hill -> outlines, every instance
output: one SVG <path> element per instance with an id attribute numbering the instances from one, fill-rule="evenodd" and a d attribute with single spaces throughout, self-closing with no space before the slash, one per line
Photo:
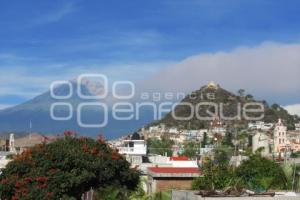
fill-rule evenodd
<path id="1" fill-rule="evenodd" d="M 192 108 L 186 104 L 193 105 L 194 109 L 198 106 L 199 109 L 194 111 L 201 117 L 208 117 L 212 116 L 220 119 L 228 126 L 237 126 L 245 127 L 250 120 L 243 117 L 243 108 L 259 108 L 256 106 L 250 106 L 246 107 L 247 104 L 252 103 L 257 103 L 261 105 L 263 109 L 263 113 L 248 113 L 248 116 L 254 117 L 258 117 L 262 114 L 265 116 L 260 120 L 262 121 L 275 123 L 280 117 L 287 125 L 288 129 L 293 130 L 294 128 L 294 124 L 300 120 L 299 116 L 290 115 L 285 109 L 276 104 L 269 106 L 265 100 L 260 101 L 256 100 L 251 94 L 244 95 L 245 90 L 239 90 L 239 94 L 237 95 L 224 89 L 217 84 L 211 82 L 207 85 L 206 85 L 186 96 L 181 102 L 182 104 L 177 105 L 173 111 L 173 113 L 177 118 L 179 117 L 188 118 L 191 114 Z M 200 120 L 195 113 L 189 120 L 176 120 L 170 111 L 163 119 L 154 122 L 149 125 L 156 125 L 162 123 L 169 127 L 176 127 L 184 129 L 198 129 L 209 128 L 211 120 Z M 241 114 L 241 119 L 226 119 L 220 115 L 222 114 L 226 117 L 234 117 L 239 113 Z M 210 103 L 214 103 L 214 105 L 207 105 Z M 209 114 L 208 111 L 216 114 Z"/>

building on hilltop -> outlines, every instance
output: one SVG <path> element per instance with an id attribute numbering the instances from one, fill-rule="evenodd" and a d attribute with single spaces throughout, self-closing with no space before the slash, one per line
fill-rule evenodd
<path id="1" fill-rule="evenodd" d="M 278 121 L 275 125 L 274 132 L 274 152 L 276 153 L 285 152 L 289 150 L 290 149 L 290 145 L 288 140 L 287 139 L 287 127 L 285 126 L 284 125 L 281 119 L 278 119 Z"/>
<path id="2" fill-rule="evenodd" d="M 213 89 L 218 89 L 220 86 L 216 83 L 212 81 L 210 81 L 206 86 L 206 88 Z"/>

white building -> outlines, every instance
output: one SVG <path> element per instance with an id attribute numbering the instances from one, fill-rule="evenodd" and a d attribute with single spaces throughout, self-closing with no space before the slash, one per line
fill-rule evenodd
<path id="1" fill-rule="evenodd" d="M 300 122 L 299 122 L 295 124 L 295 129 L 296 131 L 300 131 Z"/>
<path id="2" fill-rule="evenodd" d="M 120 154 L 133 155 L 146 155 L 147 153 L 147 146 L 145 140 L 124 140 L 123 142 L 122 140 L 122 145 L 119 147 L 116 148 L 118 149 Z"/>
<path id="3" fill-rule="evenodd" d="M 8 152 L 0 152 L 0 170 L 6 167 L 6 166 L 10 161 L 11 160 L 6 157 L 12 153 Z"/>
<path id="4" fill-rule="evenodd" d="M 208 130 L 206 129 L 200 129 L 198 130 L 181 130 L 183 131 L 179 134 L 185 135 L 186 137 L 186 139 L 191 140 L 202 140 L 205 133 L 208 133 Z"/>
<path id="5" fill-rule="evenodd" d="M 125 155 L 128 162 L 129 162 L 133 165 L 137 165 L 141 164 L 143 160 L 143 155 L 144 157 L 147 153 L 147 146 L 145 140 L 123 140 L 122 143 L 122 145 L 116 148 L 119 150 L 119 153 Z"/>
<path id="6" fill-rule="evenodd" d="M 273 123 L 266 123 L 262 121 L 257 121 L 254 123 L 249 123 L 248 126 L 249 129 L 258 130 L 262 130 L 266 131 L 271 129 L 274 125 Z"/>
<path id="7" fill-rule="evenodd" d="M 160 128 L 159 126 L 150 126 L 149 129 L 150 134 L 151 133 L 155 132 L 159 132 Z"/>
<path id="8" fill-rule="evenodd" d="M 160 125 L 154 126 L 150 126 L 148 130 L 150 133 L 161 132 L 166 132 L 166 128 L 165 124 L 161 123 Z"/>
<path id="9" fill-rule="evenodd" d="M 287 127 L 283 124 L 281 119 L 280 118 L 276 124 L 275 123 L 274 134 L 274 152 L 279 153 L 277 152 L 282 152 L 288 149 L 289 143 L 287 139 Z"/>
<path id="10" fill-rule="evenodd" d="M 179 133 L 178 129 L 174 127 L 172 128 L 170 128 L 168 132 L 174 134 Z"/>
<path id="11" fill-rule="evenodd" d="M 186 157 L 183 156 L 179 157 L 170 157 L 158 155 L 154 155 L 156 156 L 149 156 L 149 161 L 153 164 L 150 166 L 161 166 L 178 167 L 198 167 L 197 160 L 190 160 Z"/>
<path id="12" fill-rule="evenodd" d="M 262 152 L 261 152 L 263 156 L 267 156 L 270 152 L 269 143 L 270 138 L 264 133 L 260 132 L 256 132 L 256 133 L 252 138 L 252 151 L 254 154 L 257 149 L 258 151 L 258 149 L 263 147 L 264 148 Z"/>

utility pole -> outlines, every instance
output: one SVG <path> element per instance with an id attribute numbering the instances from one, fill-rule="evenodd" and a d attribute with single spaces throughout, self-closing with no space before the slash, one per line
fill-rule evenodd
<path id="1" fill-rule="evenodd" d="M 237 157 L 237 129 L 235 126 L 235 145 L 234 143 L 235 147 L 235 153 L 234 151 L 235 159 L 235 167 L 237 167 L 238 158 Z"/>
<path id="2" fill-rule="evenodd" d="M 294 191 L 295 175 L 296 171 L 296 167 L 295 158 L 294 159 L 294 167 L 293 174 L 292 187 L 292 191 Z"/>

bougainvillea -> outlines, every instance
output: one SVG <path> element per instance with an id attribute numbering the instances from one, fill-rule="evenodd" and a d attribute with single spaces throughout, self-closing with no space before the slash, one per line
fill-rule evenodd
<path id="1" fill-rule="evenodd" d="M 108 186 L 119 186 L 131 190 L 135 189 L 139 181 L 139 172 L 133 169 L 130 169 L 130 165 L 123 156 L 122 156 L 115 150 L 109 147 L 101 136 L 97 141 L 90 138 L 78 138 L 69 132 L 65 132 L 65 137 L 56 140 L 48 144 L 41 144 L 29 149 L 18 155 L 9 163 L 0 176 L 0 199 L 5 200 L 32 200 L 36 199 L 40 200 L 47 199 L 80 199 L 83 193 L 92 189 L 104 188 Z"/>

